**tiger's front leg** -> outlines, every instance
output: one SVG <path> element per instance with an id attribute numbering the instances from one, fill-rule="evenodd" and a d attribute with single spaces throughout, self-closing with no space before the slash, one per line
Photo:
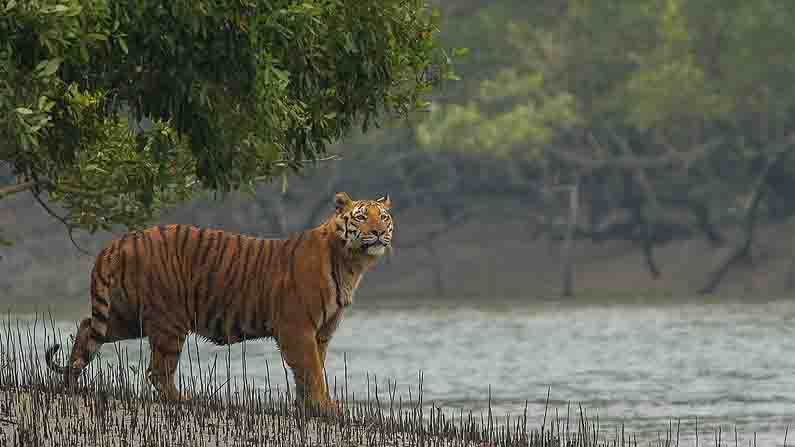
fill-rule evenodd
<path id="1" fill-rule="evenodd" d="M 286 362 L 293 372 L 296 389 L 296 403 L 300 408 L 304 408 L 311 414 L 321 416 L 338 416 L 340 412 L 339 408 L 335 402 L 331 400 L 326 389 L 318 342 L 314 331 L 303 329 L 288 329 L 280 331 L 277 339 L 281 352 Z"/>
<path id="2" fill-rule="evenodd" d="M 158 392 L 162 400 L 170 401 L 184 401 L 189 400 L 187 396 L 179 391 L 175 382 L 175 375 L 182 350 L 187 334 L 179 332 L 172 334 L 162 330 L 154 331 L 150 330 L 149 340 L 151 351 L 150 364 L 147 372 L 149 380 Z"/>

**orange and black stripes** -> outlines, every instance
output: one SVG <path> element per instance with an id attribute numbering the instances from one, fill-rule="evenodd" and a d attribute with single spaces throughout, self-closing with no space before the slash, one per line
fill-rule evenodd
<path id="1" fill-rule="evenodd" d="M 145 231 L 133 233 L 113 243 L 98 259 L 92 281 L 92 296 L 106 300 L 98 290 L 109 290 L 112 286 L 108 275 L 117 275 L 115 279 L 129 303 L 152 314 L 156 312 L 159 322 L 155 325 L 179 331 L 188 330 L 206 334 L 211 340 L 235 339 L 242 335 L 242 330 L 229 328 L 266 326 L 243 322 L 239 325 L 226 324 L 214 309 L 223 309 L 247 297 L 262 295 L 273 296 L 270 289 L 285 281 L 273 277 L 272 272 L 283 272 L 293 278 L 298 278 L 296 255 L 307 234 L 301 233 L 287 240 L 261 240 L 241 235 L 179 225 L 155 227 Z M 228 338 L 221 331 L 233 331 Z M 175 303 L 179 303 L 179 312 L 175 312 Z M 244 319 L 252 313 L 240 313 Z M 245 337 L 257 337 L 257 332 L 250 334 Z M 109 265 L 109 259 L 114 259 L 113 265 Z"/>
<path id="2" fill-rule="evenodd" d="M 293 369 L 297 386 L 313 403 L 327 405 L 329 398 L 322 381 L 322 364 L 325 359 L 327 345 L 340 320 L 343 309 L 352 302 L 352 295 L 362 275 L 391 242 L 393 227 L 388 211 L 391 202 L 386 198 L 375 201 L 353 201 L 344 193 L 335 197 L 337 210 L 324 224 L 284 239 L 260 239 L 239 234 L 185 225 L 162 225 L 126 234 L 108 244 L 98 255 L 91 274 L 91 316 L 81 321 L 68 364 L 62 367 L 52 360 L 58 345 L 48 348 L 46 359 L 49 367 L 74 381 L 103 343 L 148 336 L 152 352 L 149 378 L 165 398 L 180 399 L 173 378 L 185 338 L 191 331 L 217 344 L 229 344 L 264 337 L 276 337 L 287 364 Z"/>

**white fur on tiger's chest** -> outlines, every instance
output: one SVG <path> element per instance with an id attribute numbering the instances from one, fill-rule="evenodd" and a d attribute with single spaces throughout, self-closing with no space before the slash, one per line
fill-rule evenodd
<path id="1" fill-rule="evenodd" d="M 361 275 L 357 275 L 354 277 L 344 278 L 340 278 L 339 284 L 335 285 L 333 279 L 330 280 L 332 290 L 337 290 L 339 294 L 339 297 L 333 295 L 327 304 L 326 311 L 326 323 L 339 313 L 340 315 L 344 309 L 352 304 L 355 292 L 361 280 Z"/>
<path id="2" fill-rule="evenodd" d="M 341 289 L 341 293 L 342 297 L 343 307 L 347 307 L 353 303 L 354 294 L 358 287 L 362 277 L 362 275 L 355 275 L 354 277 L 347 280 L 342 280 Z"/>

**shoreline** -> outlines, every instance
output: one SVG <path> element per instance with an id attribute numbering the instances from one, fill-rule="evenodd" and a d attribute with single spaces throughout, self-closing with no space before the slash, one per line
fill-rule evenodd
<path id="1" fill-rule="evenodd" d="M 178 384 L 187 394 L 201 397 L 185 404 L 160 404 L 142 373 L 147 358 L 121 347 L 93 361 L 81 377 L 77 394 L 59 393 L 60 379 L 45 368 L 41 355 L 52 337 L 68 347 L 67 333 L 44 317 L 29 321 L 9 317 L 0 324 L 0 447 L 23 445 L 173 446 L 258 445 L 391 445 L 479 445 L 551 445 L 582 446 L 621 445 L 621 432 L 644 445 L 676 445 L 675 439 L 692 446 L 697 429 L 701 439 L 713 440 L 737 430 L 744 444 L 759 435 L 760 445 L 779 445 L 793 419 L 782 414 L 766 416 L 753 426 L 743 426 L 742 418 L 725 419 L 704 413 L 677 419 L 652 421 L 603 411 L 599 403 L 581 403 L 541 396 L 527 402 L 524 389 L 518 389 L 511 395 L 521 402 L 507 413 L 490 389 L 472 397 L 480 408 L 432 399 L 423 391 L 428 371 L 401 383 L 399 394 L 396 384 L 387 380 L 386 388 L 369 375 L 366 383 L 348 380 L 346 363 L 339 383 L 335 375 L 330 381 L 333 396 L 346 403 L 347 419 L 328 423 L 320 419 L 297 419 L 289 394 L 289 380 L 286 389 L 270 379 L 282 377 L 277 365 L 263 378 L 233 367 L 239 362 L 246 365 L 257 352 L 245 349 L 233 360 L 227 355 L 206 357 L 201 368 L 198 356 L 192 361 L 195 367 L 181 373 Z M 408 401 L 402 391 L 408 385 Z M 512 374 L 519 375 L 528 371 L 516 370 Z M 155 437 L 146 437 L 152 433 L 162 433 Z"/>
<path id="2" fill-rule="evenodd" d="M 99 372 L 88 386 L 80 386 L 73 392 L 62 392 L 49 380 L 30 386 L 9 386 L 0 373 L 0 447 L 35 446 L 61 447 L 78 445 L 144 447 L 211 447 L 271 445 L 282 446 L 440 446 L 494 447 L 499 446 L 567 447 L 630 446 L 670 447 L 691 443 L 700 436 L 704 442 L 726 445 L 737 442 L 738 430 L 721 432 L 721 425 L 705 430 L 704 421 L 695 420 L 697 435 L 693 432 L 693 421 L 673 421 L 652 433 L 635 433 L 625 430 L 624 421 L 605 421 L 591 416 L 583 406 L 572 405 L 565 415 L 550 410 L 540 428 L 527 428 L 527 416 L 495 417 L 489 408 L 488 415 L 458 414 L 433 406 L 399 404 L 394 402 L 361 401 L 349 402 L 344 419 L 302 418 L 283 396 L 273 400 L 262 390 L 252 392 L 236 388 L 231 402 L 215 397 L 182 403 L 162 403 L 147 391 L 140 395 L 128 384 L 121 386 L 107 384 Z M 757 445 L 757 433 L 740 433 L 741 444 Z M 768 440 L 758 445 L 770 445 Z"/>
<path id="3" fill-rule="evenodd" d="M 227 405 L 216 398 L 201 402 L 163 403 L 153 399 L 132 396 L 122 397 L 112 396 L 115 391 L 83 388 L 74 393 L 57 392 L 49 385 L 35 387 L 14 389 L 0 389 L 0 447 L 29 445 L 58 447 L 79 445 L 144 447 L 153 446 L 192 446 L 200 447 L 259 445 L 300 446 L 337 446 L 341 445 L 400 446 L 427 445 L 446 446 L 527 445 L 526 435 L 504 428 L 495 432 L 494 426 L 482 427 L 471 417 L 459 426 L 439 415 L 423 422 L 422 413 L 407 409 L 390 413 L 379 411 L 370 405 L 357 405 L 344 420 L 327 420 L 319 418 L 303 418 L 281 399 L 274 408 L 261 399 Z"/>

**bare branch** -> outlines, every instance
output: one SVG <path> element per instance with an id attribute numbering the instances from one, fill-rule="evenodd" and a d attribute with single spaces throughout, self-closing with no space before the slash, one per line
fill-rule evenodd
<path id="1" fill-rule="evenodd" d="M 795 148 L 795 133 L 787 136 L 783 143 L 784 147 L 772 155 L 768 156 L 765 165 L 757 177 L 746 207 L 744 222 L 743 240 L 739 243 L 718 269 L 711 274 L 707 282 L 697 293 L 701 294 L 708 294 L 713 293 L 732 266 L 743 260 L 750 260 L 759 207 L 767 191 L 766 186 L 769 174 L 773 166 L 785 159 Z"/>
<path id="2" fill-rule="evenodd" d="M 572 164 L 585 170 L 596 170 L 604 168 L 610 168 L 628 170 L 670 168 L 681 166 L 687 166 L 707 156 L 722 141 L 716 138 L 697 146 L 686 152 L 668 150 L 666 154 L 642 157 L 628 154 L 622 156 L 599 158 L 589 157 L 575 151 L 558 148 L 547 148 L 547 153 L 562 162 Z"/>
<path id="3" fill-rule="evenodd" d="M 633 172 L 633 176 L 641 187 L 647 199 L 650 203 L 653 209 L 657 210 L 659 206 L 656 193 L 652 187 L 650 182 L 643 168 L 636 167 L 632 169 Z M 615 139 L 625 156 L 631 156 L 632 150 L 627 140 L 611 131 L 611 136 Z M 596 138 L 592 138 L 595 142 Z"/>
<path id="4" fill-rule="evenodd" d="M 338 161 L 342 160 L 342 157 L 336 154 L 332 154 L 325 157 L 317 158 L 310 160 L 304 160 L 297 162 L 303 166 L 305 166 L 314 163 L 319 163 L 331 161 Z M 285 167 L 289 165 L 292 161 L 290 160 L 280 159 L 273 162 L 273 166 L 280 167 Z M 253 182 L 259 182 L 269 180 L 273 178 L 273 175 L 264 175 L 253 178 Z"/>
<path id="5" fill-rule="evenodd" d="M 642 211 L 640 202 L 634 208 L 637 223 L 642 227 L 642 245 L 644 257 L 649 271 L 653 278 L 658 278 L 661 273 L 654 258 L 654 246 L 653 239 L 655 230 L 654 223 L 649 221 Z M 645 199 L 649 204 L 655 214 L 660 212 L 660 207 L 656 192 L 646 174 L 645 169 L 636 167 L 631 169 L 631 175 L 635 182 L 641 187 Z M 614 139 L 625 156 L 632 156 L 633 152 L 629 142 L 624 138 L 610 130 L 611 137 Z M 590 139 L 596 144 L 599 143 L 593 135 L 589 135 Z"/>
<path id="6" fill-rule="evenodd" d="M 31 180 L 24 182 L 15 184 L 2 187 L 0 187 L 0 199 L 4 198 L 11 195 L 28 190 L 30 190 L 38 186 L 42 186 L 45 184 L 40 181 Z"/>
<path id="7" fill-rule="evenodd" d="M 40 198 L 39 194 L 35 191 L 31 191 L 34 198 L 43 208 L 46 212 L 59 221 L 66 227 L 68 232 L 68 236 L 74 247 L 80 252 L 91 257 L 91 253 L 90 253 L 79 246 L 76 242 L 73 236 L 73 226 L 68 223 L 65 218 L 61 217 L 56 213 Z"/>

